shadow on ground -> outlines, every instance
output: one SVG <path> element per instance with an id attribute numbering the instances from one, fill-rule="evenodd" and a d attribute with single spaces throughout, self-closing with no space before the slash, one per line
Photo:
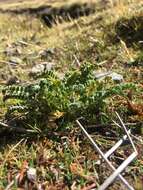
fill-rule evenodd
<path id="1" fill-rule="evenodd" d="M 134 44 L 138 46 L 143 48 L 143 16 L 137 16 L 135 17 L 134 15 L 134 17 L 127 19 L 128 18 L 123 18 L 119 20 L 118 21 L 115 26 L 115 30 L 117 35 L 117 39 L 118 38 L 124 41 L 128 47 L 130 47 L 134 45 Z"/>

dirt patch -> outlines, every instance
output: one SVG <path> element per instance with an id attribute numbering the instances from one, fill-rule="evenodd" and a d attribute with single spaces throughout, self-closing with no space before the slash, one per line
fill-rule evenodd
<path id="1" fill-rule="evenodd" d="M 119 20 L 116 24 L 115 28 L 117 36 L 118 39 L 122 39 L 127 45 L 129 47 L 135 44 L 136 45 L 143 48 L 143 16 L 137 16 L 135 17 L 134 15 L 134 17 L 127 19 L 128 18 L 123 18 Z"/>
<path id="2" fill-rule="evenodd" d="M 72 19 L 76 19 L 82 16 L 87 16 L 95 12 L 95 9 L 93 5 L 89 4 L 85 4 L 87 3 L 83 4 L 74 4 L 70 6 L 65 6 L 58 8 L 52 8 L 48 11 L 50 12 L 46 12 L 41 15 L 42 20 L 48 25 L 46 26 L 52 26 L 53 23 L 56 23 L 56 21 L 61 22 L 64 20 L 66 21 L 70 21 Z"/>
<path id="3" fill-rule="evenodd" d="M 41 14 L 43 13 L 41 12 L 46 12 L 50 10 L 52 8 L 49 4 L 49 6 L 43 5 L 45 6 L 42 6 L 34 8 L 26 8 L 14 9 L 10 10 L 12 9 L 5 9 L 7 10 L 1 9 L 0 8 L 0 12 L 2 13 L 6 13 L 21 14 L 32 14 L 30 15 L 34 14 L 32 15 L 36 14 L 34 15 Z"/>
<path id="4" fill-rule="evenodd" d="M 73 4 L 68 6 L 66 5 L 59 7 L 53 7 L 49 5 L 45 6 L 41 6 L 37 8 L 28 8 L 9 10 L 4 10 L 0 9 L 0 12 L 5 13 L 22 14 L 27 14 L 40 17 L 48 27 L 52 27 L 52 25 L 58 22 L 66 21 L 70 21 L 72 19 L 76 19 L 82 16 L 87 16 L 95 12 L 95 5 L 93 4 L 85 3 L 83 4 L 77 3 Z"/>

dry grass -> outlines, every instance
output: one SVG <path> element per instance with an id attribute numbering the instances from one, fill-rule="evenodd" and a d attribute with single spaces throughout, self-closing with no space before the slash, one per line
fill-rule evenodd
<path id="1" fill-rule="evenodd" d="M 0 30 L 1 34 L 0 39 L 0 82 L 4 84 L 11 75 L 16 75 L 24 82 L 29 81 L 28 72 L 33 65 L 49 60 L 55 62 L 59 71 L 63 73 L 70 67 L 76 67 L 79 60 L 80 64 L 85 61 L 93 63 L 99 71 L 110 70 L 110 69 L 123 75 L 125 82 L 134 82 L 140 85 L 143 85 L 143 78 L 142 74 L 143 70 L 142 66 L 132 66 L 133 62 L 137 60 L 142 53 L 142 49 L 138 48 L 138 43 L 132 46 L 128 47 L 123 39 L 117 39 L 115 27 L 118 20 L 123 17 L 130 18 L 141 15 L 142 9 L 142 0 L 137 0 L 127 1 L 119 0 L 115 3 L 111 0 L 108 6 L 97 11 L 92 15 L 68 22 L 56 23 L 52 28 L 48 28 L 39 18 L 28 15 L 15 15 L 8 13 L 0 14 Z M 24 161 L 28 161 L 28 165 L 37 169 L 37 182 L 43 184 L 46 189 L 81 189 L 92 184 L 95 180 L 99 185 L 102 181 L 101 171 L 105 168 L 98 168 L 95 163 L 99 156 L 94 154 L 93 150 L 86 141 L 82 146 L 82 142 L 78 132 L 70 126 L 68 130 L 63 132 L 63 135 L 56 134 L 48 138 L 40 138 L 38 137 L 21 139 L 18 134 L 12 136 L 8 133 L 1 135 L 0 160 L 0 188 L 3 189 L 8 185 L 21 170 Z M 41 2 L 37 0 L 26 1 L 0 2 L 1 9 L 10 9 L 32 7 L 37 7 L 43 5 L 61 6 L 66 3 L 72 3 L 76 1 L 51 1 L 45 0 Z M 141 190 L 142 186 L 143 165 L 142 161 L 143 157 L 142 149 L 143 145 L 137 142 L 137 146 L 140 151 L 138 159 L 129 168 L 130 172 L 126 172 L 132 185 Z M 55 52 L 53 57 L 41 57 L 40 52 L 48 48 L 54 48 Z M 124 100 L 116 99 L 111 102 L 111 108 L 117 106 L 122 109 L 127 109 L 123 106 Z M 6 107 L 0 98 L 0 118 L 3 120 Z M 143 118 L 138 116 L 126 117 L 127 121 L 134 122 L 142 122 Z M 22 61 L 15 67 L 9 65 L 9 60 L 16 57 Z M 106 144 L 115 143 L 97 135 L 98 141 L 103 143 L 105 149 L 107 148 Z M 133 100 L 137 103 L 142 102 L 142 94 L 137 95 L 133 93 Z M 13 52 L 10 54 L 5 53 L 7 48 L 15 48 L 20 52 L 15 54 Z M 113 185 L 111 189 L 118 189 L 118 185 Z M 24 175 L 21 187 L 26 180 Z M 16 183 L 13 189 L 17 189 Z M 138 125 L 141 129 L 142 124 Z M 103 8 L 103 1 L 101 1 L 102 6 Z M 138 137 L 143 134 L 139 133 Z M 98 2 L 94 0 L 90 2 Z M 80 172 L 76 171 L 80 168 Z M 99 180 L 97 177 L 99 172 Z"/>
<path id="2" fill-rule="evenodd" d="M 14 9 L 27 8 L 31 7 L 29 8 L 35 8 L 41 6 L 51 5 L 55 7 L 58 7 L 66 4 L 67 5 L 73 4 L 78 2 L 75 0 L 69 0 L 71 1 L 65 0 L 66 1 L 60 0 L 45 0 L 41 1 L 35 0 L 28 0 L 30 1 L 22 0 L 23 1 L 19 0 L 20 1 L 16 0 L 8 0 L 6 1 L 2 1 L 0 2 L 1 8 L 2 9 L 4 10 L 9 9 Z M 98 0 L 89 0 L 91 1 L 84 0 L 80 0 L 79 3 L 94 3 L 100 1 Z"/>

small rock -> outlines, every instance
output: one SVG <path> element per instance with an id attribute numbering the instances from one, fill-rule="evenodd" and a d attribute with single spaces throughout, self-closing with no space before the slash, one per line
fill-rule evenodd
<path id="1" fill-rule="evenodd" d="M 21 55 L 22 53 L 21 49 L 17 47 L 15 47 L 9 46 L 11 47 L 7 47 L 4 52 L 7 56 L 12 56 Z"/>
<path id="2" fill-rule="evenodd" d="M 13 76 L 11 77 L 7 80 L 6 85 L 11 85 L 20 83 L 20 80 L 17 78 L 19 77 Z"/>
<path id="3" fill-rule="evenodd" d="M 16 57 L 12 57 L 9 61 L 10 63 L 14 64 L 18 65 L 16 64 L 21 64 L 22 62 L 22 60 L 20 58 Z"/>
<path id="4" fill-rule="evenodd" d="M 15 48 L 11 47 L 7 47 L 4 52 L 7 56 L 10 56 L 15 55 L 16 51 Z"/>
<path id="5" fill-rule="evenodd" d="M 54 48 L 48 48 L 44 50 L 42 50 L 39 52 L 39 56 L 42 58 L 48 58 L 46 57 L 54 55 L 55 51 Z"/>
<path id="6" fill-rule="evenodd" d="M 36 180 L 37 175 L 36 174 L 36 169 L 34 168 L 29 168 L 27 171 L 27 177 L 30 182 L 35 182 Z"/>
<path id="7" fill-rule="evenodd" d="M 112 80 L 116 82 L 122 82 L 123 80 L 123 76 L 115 72 L 109 71 L 105 72 L 107 71 L 103 72 L 94 72 L 95 79 L 100 80 L 102 80 L 106 77 L 111 77 Z"/>
<path id="8" fill-rule="evenodd" d="M 54 63 L 48 62 L 43 62 L 45 63 L 38 64 L 32 68 L 30 72 L 29 71 L 29 76 L 32 77 L 38 76 L 42 73 L 46 73 L 47 71 L 51 71 L 54 65 Z"/>
<path id="9" fill-rule="evenodd" d="M 114 72 L 109 75 L 112 79 L 113 81 L 118 82 L 122 82 L 123 80 L 123 76 L 117 73 Z"/>

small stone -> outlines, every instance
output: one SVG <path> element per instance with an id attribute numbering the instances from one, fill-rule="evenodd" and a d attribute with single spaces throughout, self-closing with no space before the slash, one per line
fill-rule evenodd
<path id="1" fill-rule="evenodd" d="M 115 72 L 109 71 L 105 72 L 107 71 L 103 72 L 94 72 L 95 79 L 100 80 L 102 80 L 107 77 L 111 77 L 112 80 L 116 82 L 122 82 L 123 80 L 123 76 Z"/>
<path id="2" fill-rule="evenodd" d="M 15 64 L 21 64 L 22 62 L 22 60 L 20 58 L 16 57 L 12 57 L 9 61 L 10 63 Z"/>
<path id="3" fill-rule="evenodd" d="M 55 51 L 54 48 L 48 48 L 44 50 L 42 50 L 39 52 L 39 56 L 44 57 L 50 56 L 54 55 Z"/>
<path id="4" fill-rule="evenodd" d="M 35 182 L 36 180 L 37 175 L 36 174 L 36 169 L 34 168 L 29 168 L 27 171 L 27 177 L 30 182 Z"/>
<path id="5" fill-rule="evenodd" d="M 45 63 L 38 64 L 32 68 L 30 72 L 29 71 L 29 76 L 33 77 L 38 76 L 42 73 L 49 71 L 51 71 L 54 65 L 53 63 L 49 62 L 43 62 Z"/>
<path id="6" fill-rule="evenodd" d="M 11 47 L 7 47 L 4 52 L 7 56 L 15 56 L 23 54 L 22 53 L 21 49 L 17 47 L 9 46 Z"/>
<path id="7" fill-rule="evenodd" d="M 123 76 L 117 73 L 114 72 L 110 74 L 110 78 L 111 77 L 113 81 L 118 82 L 122 82 L 123 80 Z"/>
<path id="8" fill-rule="evenodd" d="M 7 85 L 11 85 L 20 83 L 20 80 L 17 78 L 19 77 L 13 76 L 9 78 L 6 83 Z"/>

